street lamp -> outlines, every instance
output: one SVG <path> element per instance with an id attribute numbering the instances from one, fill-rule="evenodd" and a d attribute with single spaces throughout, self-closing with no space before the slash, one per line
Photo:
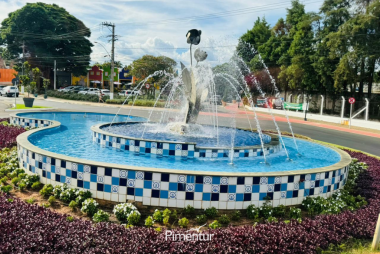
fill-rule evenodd
<path id="1" fill-rule="evenodd" d="M 96 42 L 93 43 L 96 43 L 102 46 L 107 53 L 110 58 L 111 68 L 111 72 L 109 80 L 110 84 L 109 83 L 110 87 L 110 91 L 111 89 L 110 95 L 110 99 L 113 99 L 113 88 L 114 74 L 113 76 L 114 72 L 113 59 L 111 55 L 102 43 L 94 41 Z M 106 54 L 105 58 L 107 56 Z"/>
<path id="2" fill-rule="evenodd" d="M 309 104 L 309 100 L 311 99 L 311 95 L 310 97 L 306 96 L 306 101 L 305 116 L 304 121 L 307 121 L 307 112 Z"/>

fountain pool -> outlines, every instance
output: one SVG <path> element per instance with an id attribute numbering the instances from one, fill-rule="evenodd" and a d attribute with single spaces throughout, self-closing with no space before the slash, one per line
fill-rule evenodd
<path id="1" fill-rule="evenodd" d="M 140 139 L 138 134 L 132 139 L 119 134 L 125 133 L 109 133 L 99 127 L 109 125 L 115 115 L 92 113 L 70 112 L 40 112 L 38 113 L 20 113 L 11 115 L 11 123 L 22 126 L 41 127 L 22 134 L 17 138 L 20 164 L 27 172 L 39 174 L 42 183 L 60 184 L 66 183 L 72 187 L 90 190 L 96 198 L 119 202 L 134 201 L 153 206 L 165 206 L 182 208 L 189 204 L 197 208 L 205 208 L 213 206 L 219 209 L 242 209 L 250 204 L 261 205 L 266 196 L 273 200 L 273 205 L 291 205 L 300 204 L 305 196 L 328 196 L 344 185 L 348 174 L 348 166 L 351 160 L 345 152 L 308 141 L 297 140 L 299 151 L 304 156 L 298 157 L 292 139 L 283 137 L 292 161 L 288 161 L 283 149 L 267 154 L 267 161 L 270 165 L 264 164 L 260 145 L 256 145 L 256 154 L 246 149 L 231 149 L 235 159 L 233 165 L 229 165 L 230 158 L 225 155 L 228 150 L 198 147 L 195 143 L 191 149 L 185 140 L 176 140 L 172 136 L 172 145 L 168 144 L 168 153 L 157 154 L 152 152 L 154 143 L 157 149 L 161 144 L 164 151 L 166 146 L 160 140 Z M 146 119 L 118 114 L 116 122 L 127 122 L 134 124 L 143 124 Z M 193 152 L 194 157 L 182 156 L 186 146 L 188 155 Z M 180 157 L 176 155 L 177 144 L 181 144 Z M 106 141 L 107 145 L 98 145 L 97 139 Z M 275 137 L 268 137 L 266 141 L 277 142 Z M 134 139 L 133 148 L 130 141 Z"/>

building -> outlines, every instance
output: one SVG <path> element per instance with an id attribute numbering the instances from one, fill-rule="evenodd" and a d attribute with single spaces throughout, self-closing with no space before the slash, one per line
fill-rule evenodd
<path id="1" fill-rule="evenodd" d="M 129 70 L 126 68 L 123 68 L 119 69 L 119 82 L 122 84 L 119 86 L 123 87 L 125 84 L 126 88 L 126 89 L 130 89 L 131 85 L 132 82 L 133 84 L 133 77 L 131 76 L 129 76 Z"/>
<path id="2" fill-rule="evenodd" d="M 77 77 L 72 74 L 72 78 L 71 76 L 72 83 L 70 84 L 75 85 L 84 86 L 88 86 L 88 75 L 84 76 L 82 75 Z"/>
<path id="3" fill-rule="evenodd" d="M 0 85 L 12 85 L 12 80 L 16 78 L 17 72 L 13 69 L 0 69 Z"/>
<path id="4" fill-rule="evenodd" d="M 95 65 L 89 69 L 88 70 L 88 74 L 87 85 L 90 87 L 101 87 L 101 85 L 103 82 L 103 71 L 101 67 Z"/>
<path id="5" fill-rule="evenodd" d="M 103 80 L 102 85 L 103 83 L 103 88 L 109 89 L 110 88 L 110 84 L 111 68 L 109 67 L 105 67 L 103 70 Z M 115 82 L 119 82 L 119 72 L 117 67 L 115 67 L 114 70 L 114 77 L 113 81 Z"/>

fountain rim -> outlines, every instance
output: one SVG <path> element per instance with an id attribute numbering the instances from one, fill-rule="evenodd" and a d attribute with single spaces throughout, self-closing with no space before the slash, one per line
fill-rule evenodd
<path id="1" fill-rule="evenodd" d="M 115 134 L 110 132 L 105 131 L 100 127 L 104 127 L 111 124 L 109 123 L 101 123 L 103 124 L 98 124 L 91 126 L 91 130 L 94 132 L 114 137 L 119 138 L 131 139 L 140 141 L 155 142 L 166 142 L 176 144 L 184 144 L 195 145 L 193 146 L 199 149 L 217 149 L 215 150 L 224 149 L 231 149 L 231 147 L 225 146 L 211 147 L 201 146 L 197 146 L 197 143 L 193 142 L 170 141 L 165 140 L 161 140 L 147 139 L 134 137 Z M 266 135 L 271 137 L 271 142 L 264 144 L 264 147 L 270 147 L 274 146 L 279 145 L 278 137 L 276 135 L 264 133 Z M 261 150 L 261 145 L 255 145 L 253 146 L 234 146 L 233 149 L 253 149 L 260 148 Z M 142 122 L 138 122 L 128 121 L 127 123 L 125 122 L 118 122 L 112 123 L 112 125 L 125 124 L 129 124 L 144 123 Z M 245 131 L 250 131 L 245 129 L 240 128 L 235 128 L 237 129 Z M 227 127 L 225 128 L 229 128 L 231 127 Z"/>
<path id="2" fill-rule="evenodd" d="M 308 140 L 308 142 L 315 143 L 329 148 L 335 151 L 340 155 L 341 159 L 339 162 L 329 166 L 318 168 L 289 171 L 263 172 L 220 172 L 200 171 L 182 170 L 158 168 L 142 167 L 95 161 L 73 157 L 51 152 L 40 148 L 30 143 L 28 139 L 32 134 L 46 130 L 61 127 L 61 122 L 53 120 L 47 120 L 53 122 L 50 126 L 33 129 L 25 132 L 17 136 L 17 145 L 35 153 L 66 161 L 68 161 L 85 165 L 94 165 L 102 167 L 114 168 L 121 170 L 126 170 L 143 171 L 174 174 L 204 175 L 206 174 L 210 176 L 243 176 L 247 177 L 252 176 L 284 176 L 306 174 L 327 172 L 343 168 L 349 165 L 352 160 L 348 153 L 335 147 Z M 31 112 L 13 113 L 9 116 L 33 120 L 40 120 L 42 119 L 18 116 L 18 114 L 33 113 L 95 113 L 97 112 L 74 111 L 35 111 Z M 99 114 L 112 115 L 114 114 L 101 113 Z"/>

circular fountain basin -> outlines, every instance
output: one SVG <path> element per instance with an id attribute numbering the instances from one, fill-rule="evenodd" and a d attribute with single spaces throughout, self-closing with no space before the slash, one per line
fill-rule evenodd
<path id="1" fill-rule="evenodd" d="M 92 127 L 93 135 L 93 141 L 103 147 L 111 147 L 123 151 L 140 154 L 151 154 L 159 157 L 166 156 L 176 156 L 184 159 L 201 158 L 226 159 L 235 160 L 244 158 L 261 156 L 276 153 L 281 151 L 281 146 L 276 137 L 263 134 L 263 140 L 265 143 L 263 152 L 259 135 L 256 133 L 249 131 L 224 127 L 220 127 L 216 130 L 214 126 L 188 125 L 187 127 L 190 131 L 184 134 L 180 134 L 171 130 L 172 125 L 152 123 L 128 122 L 129 123 L 99 124 Z"/>
<path id="2" fill-rule="evenodd" d="M 41 127 L 21 134 L 17 137 L 18 154 L 20 165 L 29 174 L 39 174 L 41 183 L 54 185 L 65 183 L 74 188 L 90 190 L 95 198 L 118 202 L 135 201 L 145 205 L 183 208 L 188 205 L 201 209 L 213 206 L 219 209 L 244 209 L 250 204 L 260 206 L 268 199 L 272 200 L 274 206 L 281 205 L 298 205 L 307 196 L 314 197 L 318 196 L 327 197 L 345 185 L 348 173 L 348 166 L 351 160 L 348 154 L 338 149 L 302 140 L 297 140 L 302 157 L 298 157 L 291 138 L 283 138 L 293 161 L 287 161 L 284 151 L 266 156 L 270 166 L 263 164 L 263 157 L 250 157 L 236 160 L 233 165 L 229 165 L 229 158 L 202 158 L 184 159 L 173 156 L 161 157 L 125 151 L 115 148 L 103 148 L 93 142 L 92 125 L 111 123 L 114 115 L 76 112 L 42 112 L 40 113 L 20 113 L 11 115 L 11 123 L 22 126 Z M 117 122 L 134 121 L 145 121 L 141 118 L 118 116 Z"/>

